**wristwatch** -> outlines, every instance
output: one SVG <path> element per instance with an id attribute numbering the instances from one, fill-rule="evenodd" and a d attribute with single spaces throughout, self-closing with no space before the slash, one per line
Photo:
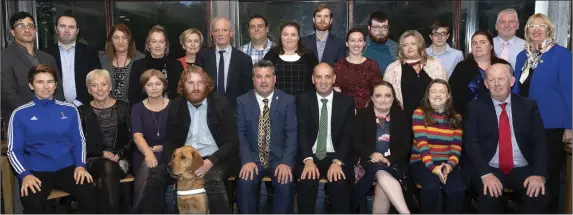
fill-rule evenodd
<path id="1" fill-rule="evenodd" d="M 338 165 L 341 166 L 344 164 L 340 161 L 341 160 L 335 159 L 334 158 L 333 163 Z"/>

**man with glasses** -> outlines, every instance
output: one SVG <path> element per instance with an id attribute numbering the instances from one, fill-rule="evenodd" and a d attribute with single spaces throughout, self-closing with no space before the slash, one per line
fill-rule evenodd
<path id="1" fill-rule="evenodd" d="M 379 11 L 371 14 L 369 19 L 368 26 L 370 40 L 368 43 L 364 52 L 364 56 L 374 60 L 378 63 L 380 69 L 381 76 L 385 71 L 387 66 L 391 63 L 396 60 L 397 54 L 397 50 L 398 44 L 394 41 L 389 38 L 389 22 L 387 17 L 385 13 Z"/>
<path id="2" fill-rule="evenodd" d="M 431 34 L 429 35 L 432 42 L 431 46 L 425 49 L 426 54 L 435 58 L 439 59 L 443 67 L 447 70 L 448 78 L 450 77 L 455 67 L 459 62 L 463 60 L 463 53 L 459 50 L 450 47 L 447 41 L 450 35 L 448 26 L 437 21 L 432 24 L 430 28 Z"/>
<path id="3" fill-rule="evenodd" d="M 14 109 L 34 99 L 34 94 L 30 89 L 28 82 L 28 73 L 31 68 L 39 64 L 46 64 L 55 69 L 57 68 L 54 57 L 47 53 L 39 50 L 35 48 L 36 25 L 32 15 L 26 12 L 18 12 L 10 17 L 11 34 L 14 38 L 14 42 L 1 52 L 1 88 L 2 116 L 4 121 L 8 121 L 9 117 Z M 57 99 L 63 101 L 63 97 L 61 79 L 57 76 L 57 85 L 55 95 Z"/>
<path id="4" fill-rule="evenodd" d="M 519 53 L 524 50 L 526 42 L 522 39 L 516 36 L 516 32 L 519 28 L 519 24 L 518 15 L 515 10 L 510 8 L 511 9 L 505 9 L 499 12 L 498 15 L 495 27 L 499 35 L 493 39 L 494 45 L 494 50 L 496 54 L 499 58 L 509 61 L 514 71 L 516 58 Z"/>
<path id="5" fill-rule="evenodd" d="M 273 45 L 272 40 L 268 39 L 268 35 L 269 29 L 267 19 L 260 15 L 254 15 L 249 19 L 248 26 L 248 30 L 251 41 L 241 46 L 240 50 L 251 57 L 253 65 L 254 64 L 263 58 Z"/>

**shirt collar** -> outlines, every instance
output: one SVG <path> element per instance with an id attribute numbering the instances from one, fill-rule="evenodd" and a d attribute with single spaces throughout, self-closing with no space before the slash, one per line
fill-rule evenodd
<path id="1" fill-rule="evenodd" d="M 201 102 L 201 106 L 199 108 L 203 107 L 203 106 L 207 107 L 208 105 L 207 98 L 206 98 Z M 197 108 L 189 101 L 187 101 L 187 104 L 190 109 L 193 109 L 198 110 L 198 108 Z"/>
<path id="2" fill-rule="evenodd" d="M 317 94 L 317 99 L 320 103 L 322 101 L 320 100 L 324 98 L 326 99 L 330 102 L 334 101 L 333 100 L 333 96 L 334 92 L 332 90 L 329 95 L 325 97 L 323 97 L 319 94 L 318 93 L 317 91 L 316 96 Z"/>
<path id="3" fill-rule="evenodd" d="M 264 98 L 261 96 L 255 91 L 255 95 L 257 100 L 261 102 L 266 98 Z M 271 102 L 274 94 L 274 89 L 273 92 L 270 93 L 269 96 L 265 97 L 268 99 L 269 99 L 269 103 L 270 105 L 270 100 Z"/>
<path id="4" fill-rule="evenodd" d="M 76 41 L 75 40 L 72 44 L 71 48 L 70 49 L 70 50 L 74 49 L 76 45 Z M 59 40 L 58 43 L 57 42 L 59 48 L 63 48 L 63 45 Z"/>
<path id="5" fill-rule="evenodd" d="M 516 39 L 517 36 L 513 36 L 510 40 L 506 41 L 509 43 L 507 44 L 512 44 L 512 45 L 516 43 L 517 40 Z M 502 45 L 505 42 L 507 42 L 500 37 L 498 35 L 495 39 L 499 40 Z"/>
<path id="6" fill-rule="evenodd" d="M 446 43 L 445 46 L 444 52 L 440 54 L 444 54 L 449 52 L 453 49 L 449 46 L 450 45 Z M 428 51 L 430 55 L 438 55 L 434 53 L 432 47 L 433 46 L 431 46 L 427 48 L 427 52 Z"/>
<path id="7" fill-rule="evenodd" d="M 324 40 L 320 40 L 317 36 L 315 31 L 315 33 L 316 41 L 319 42 L 326 42 L 327 41 L 330 34 L 330 32 L 329 32 L 324 36 Z"/>
<path id="8" fill-rule="evenodd" d="M 223 54 L 227 54 L 231 53 L 232 49 L 232 47 L 230 44 L 224 49 L 219 49 L 219 47 L 216 47 L 217 54 L 218 52 L 219 51 L 223 50 L 226 52 Z"/>
<path id="9" fill-rule="evenodd" d="M 267 41 L 264 46 L 262 50 L 258 50 L 252 45 L 252 41 L 250 41 L 248 45 L 252 50 L 259 51 L 263 51 L 267 49 L 272 43 L 268 37 L 267 40 Z"/>
<path id="10" fill-rule="evenodd" d="M 29 55 L 27 48 L 23 45 L 17 42 L 14 42 L 17 46 L 18 47 L 28 55 Z M 38 51 L 35 46 L 35 44 L 33 49 L 34 51 L 34 56 L 37 56 L 37 51 Z"/>
<path id="11" fill-rule="evenodd" d="M 511 95 L 512 97 L 511 92 L 504 102 L 501 102 L 497 100 L 492 97 L 491 98 L 493 102 L 494 106 L 496 106 L 496 107 L 504 103 L 507 103 L 507 106 L 510 106 L 511 104 Z"/>

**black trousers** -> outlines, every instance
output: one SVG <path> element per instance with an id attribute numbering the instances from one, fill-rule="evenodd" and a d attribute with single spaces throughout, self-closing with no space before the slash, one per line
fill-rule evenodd
<path id="1" fill-rule="evenodd" d="M 519 213 L 536 213 L 540 214 L 547 213 L 547 195 L 540 195 L 537 197 L 529 197 L 526 193 L 527 189 L 523 186 L 525 179 L 531 175 L 531 167 L 524 167 L 514 168 L 506 175 L 504 174 L 497 168 L 490 167 L 490 171 L 500 180 L 504 188 L 509 188 L 518 193 L 521 199 L 521 203 L 519 206 Z M 475 176 L 474 181 L 478 192 L 479 200 L 478 213 L 483 213 L 487 214 L 496 213 L 504 213 L 504 205 L 507 205 L 507 197 L 505 194 L 497 198 L 489 196 L 489 190 L 487 195 L 483 195 L 483 184 L 480 176 Z"/>
<path id="2" fill-rule="evenodd" d="M 548 177 L 546 180 L 546 187 L 548 192 L 549 204 L 548 209 L 549 209 L 548 213 L 558 213 L 559 199 L 561 181 L 560 180 L 560 174 L 565 162 L 565 153 L 564 148 L 565 146 L 562 140 L 564 129 L 546 129 L 545 132 L 547 140 L 548 148 Z"/>
<path id="3" fill-rule="evenodd" d="M 45 209 L 46 209 L 47 198 L 54 188 L 60 189 L 68 193 L 78 201 L 79 205 L 79 213 L 84 214 L 90 214 L 97 213 L 97 202 L 93 200 L 96 197 L 95 192 L 96 191 L 93 183 L 86 183 L 84 179 L 84 184 L 76 184 L 74 177 L 75 166 L 70 166 L 54 172 L 45 172 L 31 171 L 33 175 L 41 181 L 41 190 L 34 193 L 28 188 L 28 195 L 20 198 L 24 209 L 23 213 L 30 214 L 46 213 Z M 22 187 L 21 181 L 19 186 Z"/>
<path id="4" fill-rule="evenodd" d="M 153 168 L 149 169 L 149 176 L 147 180 L 139 206 L 140 210 L 139 212 L 147 214 L 157 214 L 163 212 L 165 193 L 167 186 L 175 183 L 175 180 L 169 175 L 166 164 L 161 164 Z M 226 180 L 232 173 L 232 168 L 229 168 L 229 164 L 223 163 L 218 163 L 211 168 L 204 176 L 205 182 L 205 187 L 208 199 L 209 211 L 214 214 L 224 214 L 229 213 L 229 205 L 225 185 Z"/>
<path id="5" fill-rule="evenodd" d="M 97 189 L 97 195 L 99 200 L 99 204 L 98 213 L 120 213 L 120 200 L 121 184 L 120 180 L 125 178 L 126 174 L 120 167 L 118 163 L 104 158 L 101 158 L 94 161 L 92 165 L 87 170 L 92 174 L 93 178 L 99 183 L 96 183 Z"/>
<path id="6" fill-rule="evenodd" d="M 331 166 L 334 155 L 329 153 L 326 158 L 320 160 L 313 155 L 314 162 L 319 170 L 321 177 L 316 179 L 306 179 L 298 181 L 296 186 L 297 194 L 298 213 L 305 214 L 314 214 L 319 183 L 320 178 L 327 178 L 327 173 L 330 166 Z M 343 169 L 346 179 L 329 182 L 325 187 L 330 199 L 332 207 L 332 211 L 329 213 L 337 213 L 346 214 L 350 213 L 351 209 L 350 183 L 353 176 L 350 166 L 352 164 L 346 164 Z M 301 178 L 300 177 L 304 168 L 304 164 L 299 166 L 297 173 L 297 178 Z"/>

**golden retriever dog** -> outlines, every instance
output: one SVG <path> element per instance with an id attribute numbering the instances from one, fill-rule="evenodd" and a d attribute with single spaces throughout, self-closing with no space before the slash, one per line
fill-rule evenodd
<path id="1" fill-rule="evenodd" d="M 199 213 L 204 214 L 209 213 L 207 196 L 205 190 L 204 191 L 205 185 L 204 178 L 196 176 L 194 172 L 204 164 L 201 156 L 196 149 L 191 146 L 184 146 L 175 150 L 172 156 L 171 162 L 169 164 L 170 171 L 171 175 L 177 179 L 177 204 L 180 214 Z"/>

